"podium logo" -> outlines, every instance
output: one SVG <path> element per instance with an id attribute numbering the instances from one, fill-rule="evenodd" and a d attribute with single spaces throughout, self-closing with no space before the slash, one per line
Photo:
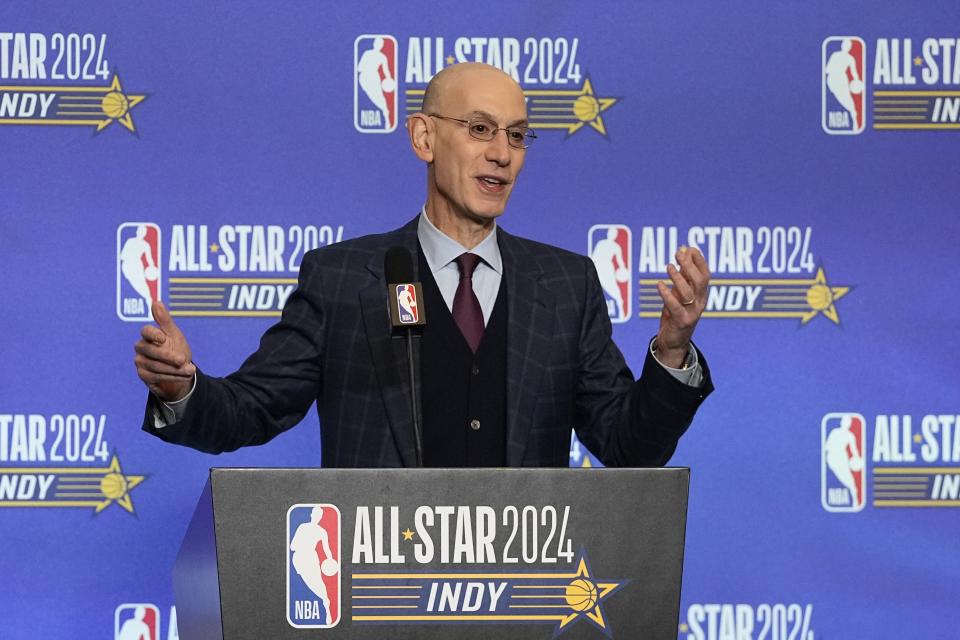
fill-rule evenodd
<path id="1" fill-rule="evenodd" d="M 588 247 L 589 255 L 595 265 L 604 294 L 611 323 L 623 323 L 630 319 L 631 313 L 632 287 L 631 269 L 632 259 L 631 249 L 632 245 L 632 237 L 630 228 L 621 224 L 598 224 L 592 226 L 588 233 Z"/>
<path id="2" fill-rule="evenodd" d="M 387 35 L 361 35 L 355 40 L 354 47 L 354 126 L 360 133 L 390 133 L 396 129 L 398 117 L 397 64 L 397 42 L 394 37 Z"/>
<path id="3" fill-rule="evenodd" d="M 863 133 L 865 125 L 865 44 L 861 38 L 849 36 L 837 37 L 826 37 L 822 45 L 822 127 L 825 132 L 832 135 L 850 135 Z"/>
<path id="4" fill-rule="evenodd" d="M 154 223 L 122 223 L 117 229 L 117 314 L 120 319 L 135 322 L 152 320 L 151 307 L 153 302 L 161 298 L 161 260 L 160 249 L 161 235 L 160 228 Z"/>
<path id="5" fill-rule="evenodd" d="M 339 623 L 341 616 L 341 515 L 339 509 L 331 504 L 298 504 L 291 506 L 287 513 L 287 619 L 290 625 L 296 628 L 331 628 Z"/>
<path id="6" fill-rule="evenodd" d="M 115 611 L 115 640 L 160 640 L 160 618 L 158 609 L 154 604 L 140 603 L 125 603 L 118 606 Z"/>
<path id="7" fill-rule="evenodd" d="M 835 512 L 855 512 L 864 509 L 866 495 L 864 446 L 865 448 L 865 421 L 862 415 L 854 413 L 830 413 L 824 416 L 821 426 L 822 434 L 822 505 L 825 510 Z"/>

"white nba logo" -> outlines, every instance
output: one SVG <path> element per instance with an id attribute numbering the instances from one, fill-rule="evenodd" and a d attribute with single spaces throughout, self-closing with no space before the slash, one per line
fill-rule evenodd
<path id="1" fill-rule="evenodd" d="M 361 35 L 354 42 L 354 123 L 356 130 L 362 133 L 388 133 L 396 130 L 398 118 L 397 53 L 398 48 L 396 39 L 388 35 Z"/>
<path id="2" fill-rule="evenodd" d="M 120 224 L 117 231 L 117 316 L 124 321 L 139 322 L 152 320 L 151 304 L 161 298 L 161 230 L 156 224 L 144 222 Z"/>
<path id="3" fill-rule="evenodd" d="M 821 425 L 821 502 L 824 509 L 831 512 L 857 512 L 863 509 L 866 501 L 865 434 L 865 420 L 861 414 L 844 412 L 842 413 L 829 413 L 823 417 Z"/>
<path id="4" fill-rule="evenodd" d="M 115 610 L 115 640 L 159 640 L 160 634 L 160 616 L 158 608 L 154 604 L 144 603 L 125 603 L 118 606 Z"/>

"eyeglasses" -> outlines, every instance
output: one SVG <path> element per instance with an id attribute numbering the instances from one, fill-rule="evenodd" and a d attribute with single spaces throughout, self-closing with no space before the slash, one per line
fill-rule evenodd
<path id="1" fill-rule="evenodd" d="M 475 117 L 468 120 L 435 114 L 427 114 L 431 117 L 457 122 L 466 126 L 470 136 L 480 141 L 492 141 L 500 130 L 505 131 L 508 144 L 513 148 L 522 149 L 528 149 L 537 136 L 533 130 L 524 126 L 504 127 L 498 127 L 488 119 L 483 117 Z"/>

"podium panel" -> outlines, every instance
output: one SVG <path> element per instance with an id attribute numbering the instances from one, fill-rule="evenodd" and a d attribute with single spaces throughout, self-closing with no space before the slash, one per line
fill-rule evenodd
<path id="1" fill-rule="evenodd" d="M 404 469 L 400 470 L 212 469 L 173 571 L 181 637 L 186 640 L 331 638 L 383 639 L 486 638 L 676 638 L 689 479 L 689 469 Z"/>

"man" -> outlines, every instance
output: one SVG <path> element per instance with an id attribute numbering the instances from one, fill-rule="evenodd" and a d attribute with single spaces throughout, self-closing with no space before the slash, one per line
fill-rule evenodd
<path id="1" fill-rule="evenodd" d="M 298 422 L 316 399 L 321 421 L 323 466 L 415 466 L 406 354 L 403 341 L 391 339 L 383 263 L 388 247 L 406 246 L 415 256 L 430 319 L 417 346 L 422 404 L 424 461 L 427 466 L 567 466 L 571 428 L 606 465 L 652 466 L 666 463 L 700 403 L 712 389 L 706 364 L 689 340 L 705 306 L 709 272 L 699 251 L 683 249 L 676 255 L 682 270 L 667 268 L 674 287 L 657 285 L 664 304 L 659 330 L 637 383 L 611 339 L 611 323 L 591 259 L 508 234 L 496 225 L 522 167 L 530 137 L 523 91 L 507 74 L 487 65 L 470 63 L 445 68 L 428 85 L 422 111 L 410 117 L 407 126 L 413 152 L 427 165 L 427 200 L 421 215 L 397 231 L 346 241 L 309 253 L 302 262 L 298 287 L 285 306 L 280 322 L 266 332 L 258 349 L 237 372 L 221 380 L 197 372 L 186 340 L 161 304 L 153 305 L 158 327 L 146 326 L 136 347 L 137 372 L 157 399 L 149 401 L 144 429 L 166 440 L 213 453 L 264 442 Z"/>

